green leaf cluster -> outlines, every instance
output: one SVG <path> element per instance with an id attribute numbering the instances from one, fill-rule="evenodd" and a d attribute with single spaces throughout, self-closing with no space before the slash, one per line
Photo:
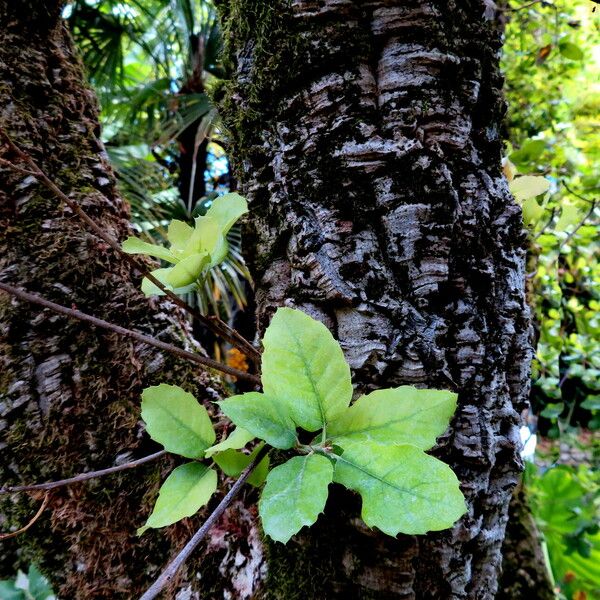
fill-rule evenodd
<path id="1" fill-rule="evenodd" d="M 169 248 L 146 242 L 136 237 L 130 237 L 121 245 L 124 251 L 131 254 L 141 254 L 155 257 L 172 264 L 172 266 L 157 269 L 151 272 L 166 288 L 180 294 L 188 292 L 201 282 L 208 270 L 220 264 L 227 256 L 228 248 L 226 235 L 239 218 L 247 212 L 247 201 L 236 192 L 216 197 L 205 215 L 196 217 L 194 228 L 181 220 L 172 220 L 169 226 L 167 236 L 170 246 Z M 142 283 L 142 289 L 146 295 L 162 295 L 162 291 L 145 277 Z"/>
<path id="2" fill-rule="evenodd" d="M 587 0 L 555 0 L 551 3 L 543 2 L 512 14 L 507 26 L 503 62 L 508 103 L 509 161 L 522 176 L 513 171 L 511 187 L 521 180 L 523 185 L 535 176 L 550 186 L 543 194 L 521 200 L 524 219 L 530 233 L 527 270 L 531 299 L 538 325 L 537 350 L 533 373 L 532 408 L 539 416 L 540 433 L 570 445 L 581 428 L 599 429 L 600 417 L 592 399 L 600 393 L 600 268 L 598 248 L 598 221 L 600 214 L 597 200 L 600 190 L 600 87 L 600 63 L 596 58 L 598 9 L 593 12 L 594 3 Z"/>
<path id="3" fill-rule="evenodd" d="M 149 528 L 158 528 L 173 524 L 183 518 L 191 516 L 208 503 L 217 488 L 218 476 L 214 467 L 198 461 L 210 458 L 228 476 L 238 476 L 248 465 L 260 449 L 260 445 L 250 454 L 237 451 L 253 439 L 252 435 L 238 427 L 226 440 L 215 445 L 216 437 L 207 409 L 200 404 L 192 394 L 175 385 L 162 384 L 144 389 L 142 396 L 141 414 L 149 435 L 169 452 L 195 460 L 181 465 L 174 469 L 161 486 L 155 506 L 145 525 L 137 531 L 140 535 Z M 266 456 L 254 471 L 248 482 L 258 486 L 264 481 L 270 460 Z"/>
<path id="4" fill-rule="evenodd" d="M 300 311 L 281 307 L 275 314 L 263 338 L 262 376 L 263 392 L 249 392 L 218 402 L 221 409 L 237 427 L 218 444 L 208 413 L 191 394 L 176 386 L 163 384 L 145 389 L 142 396 L 142 415 L 148 434 L 168 451 L 195 460 L 177 467 L 162 485 L 153 512 L 139 532 L 165 526 L 192 515 L 209 501 L 217 487 L 218 476 L 213 467 L 197 461 L 210 459 L 229 477 L 239 476 L 266 443 L 280 450 L 296 449 L 297 455 L 269 471 L 268 455 L 255 468 L 248 481 L 258 488 L 266 481 L 258 506 L 265 532 L 276 541 L 286 542 L 304 526 L 313 524 L 325 507 L 330 483 L 336 482 L 362 495 L 362 516 L 366 524 L 395 537 L 398 533 L 419 534 L 450 527 L 466 510 L 458 480 L 448 465 L 425 453 L 445 430 L 456 408 L 456 394 L 448 391 L 419 389 L 409 386 L 373 391 L 351 404 L 353 393 L 350 371 L 341 348 L 325 325 Z M 239 451 L 256 438 L 264 441 L 249 453 Z M 299 428 L 313 438 L 310 443 L 299 443 Z"/>
<path id="5" fill-rule="evenodd" d="M 465 503 L 456 477 L 449 466 L 424 452 L 435 444 L 436 438 L 444 432 L 456 407 L 456 394 L 446 391 L 417 389 L 409 386 L 377 391 L 362 397 L 351 405 L 353 391 L 349 369 L 339 345 L 324 325 L 298 310 L 280 307 L 275 314 L 263 338 L 262 380 L 264 393 L 249 392 L 219 402 L 221 409 L 238 427 L 282 450 L 294 448 L 301 454 L 270 471 L 258 506 L 265 532 L 274 540 L 286 542 L 304 526 L 314 523 L 325 507 L 330 483 L 337 482 L 360 494 L 363 502 L 362 517 L 367 524 L 393 536 L 399 533 L 419 534 L 450 527 L 465 511 Z M 297 429 L 317 434 L 310 444 L 300 444 Z"/>

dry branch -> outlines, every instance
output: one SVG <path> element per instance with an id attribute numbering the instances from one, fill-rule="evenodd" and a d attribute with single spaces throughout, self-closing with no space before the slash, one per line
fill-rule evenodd
<path id="1" fill-rule="evenodd" d="M 11 295 L 32 303 L 37 304 L 61 314 L 87 322 L 94 325 L 137 340 L 188 360 L 250 382 L 260 385 L 260 379 L 256 376 L 229 366 L 207 357 L 187 351 L 144 334 L 134 331 L 87 314 L 75 309 L 68 308 L 4 283 L 0 282 L 0 289 Z"/>

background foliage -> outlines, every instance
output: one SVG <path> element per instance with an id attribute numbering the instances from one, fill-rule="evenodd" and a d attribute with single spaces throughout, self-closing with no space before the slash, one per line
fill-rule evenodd
<path id="1" fill-rule="evenodd" d="M 223 138 L 220 132 L 217 113 L 208 96 L 222 74 L 220 61 L 221 35 L 214 7 L 204 0 L 75 0 L 68 8 L 66 15 L 102 106 L 103 139 L 118 174 L 122 192 L 130 202 L 134 226 L 149 240 L 165 241 L 167 224 L 174 218 L 193 223 L 193 217 L 205 214 L 213 197 L 235 187 L 230 177 Z M 241 256 L 239 227 L 229 233 L 229 255 L 226 261 L 212 269 L 208 278 L 186 300 L 203 311 L 231 318 L 235 309 L 246 305 L 246 281 L 250 278 Z"/>
<path id="2" fill-rule="evenodd" d="M 525 479 L 534 513 L 545 539 L 552 571 L 561 596 L 577 600 L 600 596 L 600 537 L 598 533 L 599 484 L 598 471 L 598 429 L 600 425 L 600 267 L 598 261 L 598 193 L 600 189 L 600 48 L 599 44 L 600 10 L 589 0 L 538 2 L 510 13 L 503 61 L 509 110 L 507 119 L 508 157 L 521 173 L 544 175 L 551 183 L 550 191 L 543 197 L 524 202 L 524 214 L 530 233 L 528 276 L 530 300 L 536 316 L 536 358 L 533 369 L 532 410 L 528 417 L 530 433 L 539 432 L 536 465 L 530 465 Z"/>

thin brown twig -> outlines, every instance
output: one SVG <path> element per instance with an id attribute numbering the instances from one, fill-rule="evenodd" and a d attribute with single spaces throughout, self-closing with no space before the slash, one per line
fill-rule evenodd
<path id="1" fill-rule="evenodd" d="M 239 492 L 252 472 L 268 452 L 268 447 L 265 446 L 259 451 L 254 459 L 250 464 L 243 472 L 215 509 L 185 546 L 168 565 L 157 579 L 145 593 L 140 598 L 140 600 L 153 600 L 172 580 L 179 569 L 194 551 L 216 522 L 221 516 Z"/>
<path id="2" fill-rule="evenodd" d="M 583 201 L 589 204 L 594 204 L 596 203 L 596 199 L 590 199 L 583 196 L 577 193 L 571 189 L 564 179 L 563 180 L 562 178 L 561 183 L 570 194 Z"/>
<path id="3" fill-rule="evenodd" d="M 100 470 L 82 473 L 70 478 L 42 483 L 0 488 L 0 494 L 5 494 L 38 490 L 48 490 L 81 482 L 137 467 L 157 459 L 167 454 L 166 450 L 162 450 L 155 453 L 130 462 Z"/>
<path id="4" fill-rule="evenodd" d="M 2 282 L 0 282 L 0 289 L 11 295 L 31 303 L 37 304 L 58 313 L 90 323 L 94 325 L 137 340 L 193 362 L 251 382 L 260 385 L 260 378 L 255 375 L 234 368 L 207 357 L 188 351 L 146 335 L 120 326 L 87 314 L 75 309 L 68 308 Z"/>
<path id="5" fill-rule="evenodd" d="M 260 358 L 260 353 L 250 342 L 216 316 L 205 316 L 170 290 L 141 264 L 137 259 L 122 250 L 120 244 L 101 227 L 73 200 L 54 183 L 37 164 L 30 155 L 19 148 L 12 140 L 5 130 L 0 129 L 0 135 L 2 135 L 11 151 L 22 161 L 28 165 L 31 170 L 23 168 L 6 159 L 0 158 L 0 163 L 16 171 L 33 176 L 62 201 L 84 221 L 92 231 L 104 241 L 135 269 L 160 289 L 173 302 L 207 327 L 240 350 L 258 365 Z"/>
<path id="6" fill-rule="evenodd" d="M 33 518 L 23 527 L 13 532 L 0 534 L 0 540 L 4 540 L 12 538 L 17 536 L 23 533 L 29 529 L 40 517 L 43 512 L 47 506 L 51 495 L 47 492 L 40 507 Z"/>
<path id="7" fill-rule="evenodd" d="M 590 208 L 586 214 L 573 231 L 569 233 L 559 246 L 559 251 L 569 242 L 592 215 L 596 207 L 596 198 L 590 199 L 586 198 L 575 192 L 569 187 L 565 180 L 561 180 L 561 183 L 570 194 L 583 201 L 590 204 Z"/>
<path id="8" fill-rule="evenodd" d="M 575 228 L 567 236 L 561 243 L 559 246 L 559 251 L 568 243 L 572 240 L 575 235 L 591 216 L 595 209 L 595 201 L 592 201 L 591 207 L 583 218 Z"/>
<path id="9" fill-rule="evenodd" d="M 531 7 L 541 2 L 544 2 L 544 0 L 532 0 L 532 1 L 523 5 L 516 7 L 509 7 L 511 6 L 499 8 L 497 10 L 500 12 L 517 12 Z"/>

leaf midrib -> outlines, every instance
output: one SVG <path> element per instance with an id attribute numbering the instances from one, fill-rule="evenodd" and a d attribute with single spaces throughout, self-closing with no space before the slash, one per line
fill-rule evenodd
<path id="1" fill-rule="evenodd" d="M 170 504 L 166 505 L 165 508 L 160 511 L 157 516 L 159 516 L 166 511 L 172 511 L 174 512 L 177 507 L 181 506 L 184 501 L 189 497 L 194 489 L 198 486 L 203 483 L 204 479 L 211 470 L 211 469 L 202 465 L 204 469 L 200 475 L 196 482 L 192 483 L 189 488 L 185 492 L 185 494 L 181 496 L 177 502 Z"/>
<path id="2" fill-rule="evenodd" d="M 379 429 L 384 429 L 388 425 L 393 424 L 400 423 L 407 420 L 412 418 L 417 415 L 425 412 L 429 409 L 424 408 L 401 418 L 389 420 L 383 423 L 366 427 L 359 429 L 355 429 L 347 431 L 349 432 L 336 434 L 329 436 L 329 439 L 334 439 L 342 437 L 347 437 L 353 434 L 364 433 Z M 433 408 L 439 406 L 438 402 Z"/>
<path id="3" fill-rule="evenodd" d="M 351 467 L 356 469 L 369 476 L 379 481 L 389 487 L 397 491 L 406 493 L 415 497 L 425 500 L 429 500 L 428 496 L 423 496 L 414 492 L 410 489 L 403 488 L 391 483 L 390 482 L 375 474 L 362 467 L 343 458 L 343 456 L 337 455 L 333 455 L 336 460 L 343 462 Z"/>
<path id="4" fill-rule="evenodd" d="M 163 406 L 157 404 L 156 408 L 168 415 L 182 428 L 192 433 L 196 439 L 200 440 L 202 447 L 204 444 L 204 440 L 201 436 L 201 434 L 197 432 L 193 429 L 187 423 L 183 421 L 176 415 L 168 410 Z M 207 448 L 201 448 L 200 452 L 202 453 Z"/>
<path id="5" fill-rule="evenodd" d="M 303 347 L 292 328 L 288 326 L 288 330 L 295 343 L 296 347 L 299 351 L 294 351 L 294 354 L 299 357 L 304 366 L 307 377 L 310 382 L 314 394 L 317 399 L 322 425 L 324 428 L 326 425 L 326 418 L 320 393 L 318 391 L 307 361 L 304 354 L 302 352 Z"/>

